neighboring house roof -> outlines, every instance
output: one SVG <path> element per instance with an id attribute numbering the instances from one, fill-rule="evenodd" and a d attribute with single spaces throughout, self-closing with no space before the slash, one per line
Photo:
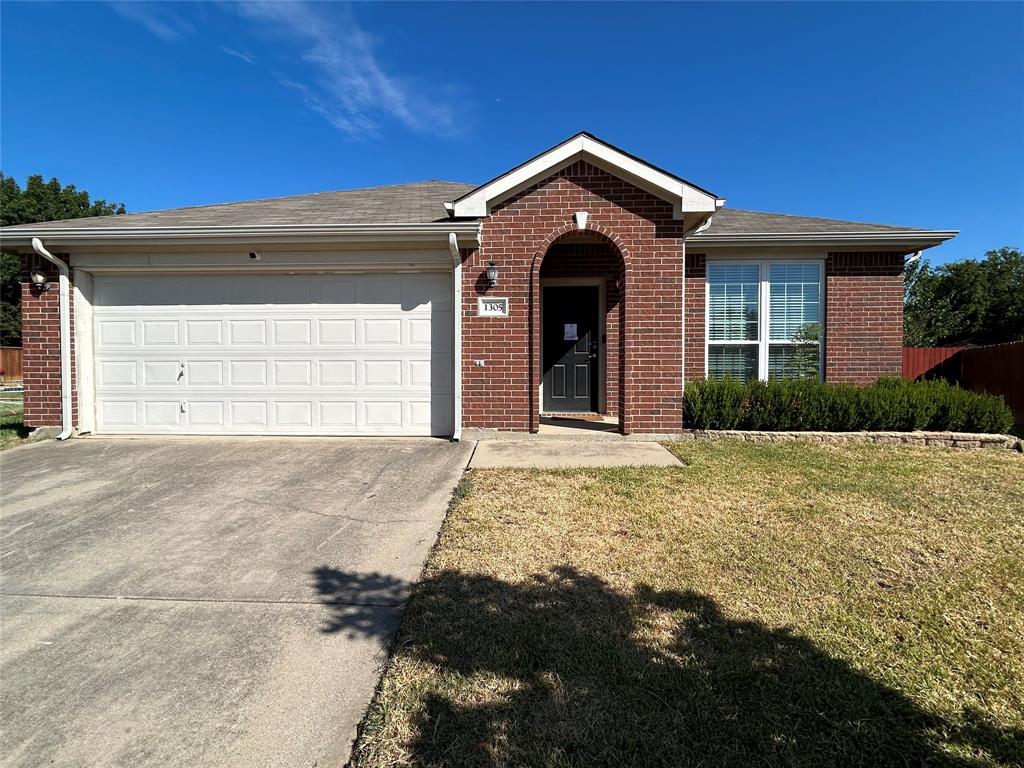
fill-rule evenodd
<path id="1" fill-rule="evenodd" d="M 475 219 L 454 221 L 446 215 L 444 203 L 481 188 L 471 184 L 442 181 L 421 182 L 147 212 L 20 225 L 0 228 L 0 235 L 13 246 L 34 236 L 71 241 L 129 241 L 140 235 L 153 238 L 168 236 L 193 237 L 207 236 L 307 238 L 358 229 L 368 238 L 394 231 L 468 231 L 476 229 Z M 709 228 L 690 237 L 694 244 L 746 244 L 759 242 L 844 243 L 854 244 L 884 239 L 924 247 L 937 244 L 957 234 L 951 231 L 935 231 L 895 226 L 721 208 L 714 214 Z"/>

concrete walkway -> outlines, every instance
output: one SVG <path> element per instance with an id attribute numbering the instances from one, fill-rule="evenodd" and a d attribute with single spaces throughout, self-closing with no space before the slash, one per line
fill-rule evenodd
<path id="1" fill-rule="evenodd" d="M 469 464 L 469 469 L 504 468 L 567 468 L 590 467 L 646 466 L 682 466 L 681 462 L 662 445 L 652 442 L 621 442 L 582 440 L 578 441 L 533 439 L 479 441 Z"/>

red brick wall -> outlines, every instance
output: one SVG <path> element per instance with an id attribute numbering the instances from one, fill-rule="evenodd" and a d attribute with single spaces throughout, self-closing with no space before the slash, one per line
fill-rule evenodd
<path id="1" fill-rule="evenodd" d="M 57 268 L 47 262 L 42 262 L 51 285 L 49 291 L 41 292 L 34 289 L 29 282 L 23 282 L 21 291 L 24 400 L 24 422 L 27 427 L 61 426 L 59 288 Z M 71 297 L 73 424 L 77 424 L 77 403 L 75 361 L 73 285 Z M 27 256 L 24 262 L 26 279 L 30 263 L 37 263 Z M 67 256 L 60 257 L 67 261 Z"/>
<path id="2" fill-rule="evenodd" d="M 825 356 L 826 380 L 837 382 L 869 383 L 881 376 L 900 376 L 902 366 L 903 255 L 896 253 L 830 253 L 826 261 Z M 685 373 L 687 381 L 703 379 L 705 371 L 705 282 L 706 258 L 704 254 L 686 253 L 686 346 Z"/>
<path id="3" fill-rule="evenodd" d="M 706 291 L 705 286 L 706 264 L 706 255 L 696 253 L 686 253 L 685 290 L 685 381 L 702 380 L 705 376 L 705 359 Z"/>
<path id="4" fill-rule="evenodd" d="M 588 212 L 588 233 L 598 235 L 617 250 L 625 263 L 621 308 L 620 348 L 626 352 L 620 363 L 622 387 L 619 397 L 624 432 L 676 432 L 681 426 L 682 305 L 682 221 L 672 219 L 671 205 L 581 160 L 504 202 L 482 221 L 482 246 L 463 259 L 463 425 L 523 431 L 539 426 L 538 392 L 540 380 L 539 278 L 541 265 L 550 248 L 560 237 L 577 231 L 572 218 L 574 211 Z M 483 318 L 476 316 L 476 298 L 488 294 L 510 298 L 509 318 Z M 498 288 L 488 290 L 484 274 L 488 260 L 495 260 L 500 271 Z M 486 360 L 484 368 L 474 365 L 476 359 Z"/>
<path id="5" fill-rule="evenodd" d="M 903 303 L 903 255 L 898 253 L 829 253 L 826 261 L 825 358 L 825 380 L 837 382 L 869 383 L 881 376 L 900 376 L 902 369 Z"/>

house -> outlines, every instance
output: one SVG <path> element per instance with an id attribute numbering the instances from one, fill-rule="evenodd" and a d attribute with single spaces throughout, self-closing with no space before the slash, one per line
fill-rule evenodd
<path id="1" fill-rule="evenodd" d="M 683 425 L 681 394 L 686 381 L 729 374 L 742 378 L 816 374 L 828 381 L 861 383 L 901 372 L 903 269 L 907 258 L 957 233 L 730 209 L 719 196 L 583 132 L 481 185 L 437 181 L 3 228 L 4 247 L 24 253 L 30 280 L 23 285 L 25 421 L 32 426 L 64 425 L 82 433 L 416 435 L 460 436 L 463 427 L 536 432 L 543 414 L 604 414 L 626 433 L 677 433 Z M 61 351 L 59 277 L 47 254 L 68 267 L 67 348 Z"/>

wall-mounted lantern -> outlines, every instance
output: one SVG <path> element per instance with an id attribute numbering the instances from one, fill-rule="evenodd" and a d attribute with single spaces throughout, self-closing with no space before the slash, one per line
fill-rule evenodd
<path id="1" fill-rule="evenodd" d="M 33 287 L 40 292 L 44 292 L 50 289 L 50 283 L 48 282 L 45 274 L 41 268 L 37 266 L 32 269 L 30 273 L 30 279 Z"/>
<path id="2" fill-rule="evenodd" d="M 494 261 L 489 261 L 486 274 L 489 285 L 492 288 L 497 287 L 498 283 L 498 268 Z"/>

